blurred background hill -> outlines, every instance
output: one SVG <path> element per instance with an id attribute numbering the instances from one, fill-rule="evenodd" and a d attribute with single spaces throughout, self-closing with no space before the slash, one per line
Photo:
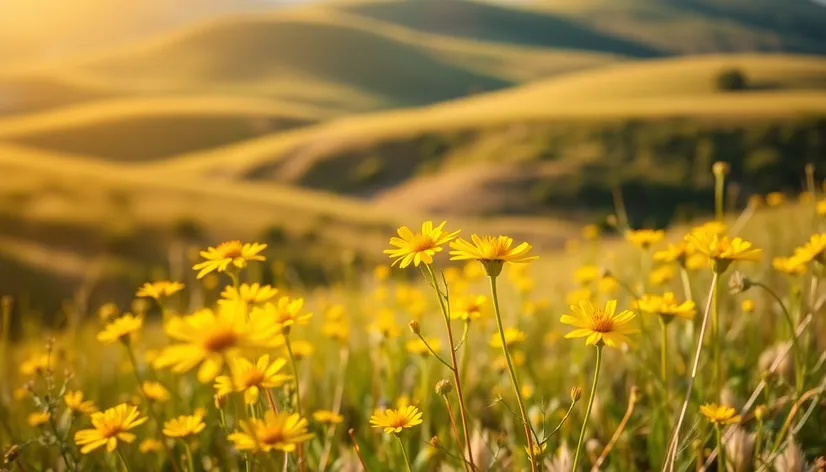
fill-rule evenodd
<path id="1" fill-rule="evenodd" d="M 505 231 L 548 249 L 560 246 L 584 222 L 601 221 L 621 193 L 635 225 L 659 226 L 698 215 L 711 199 L 709 167 L 718 159 L 732 164 L 732 208 L 753 194 L 800 192 L 804 164 L 814 162 L 821 177 L 826 173 L 826 6 L 806 0 L 355 0 L 303 1 L 227 0 L 126 1 L 6 0 L 0 4 L 0 274 L 0 292 L 16 293 L 34 285 L 58 296 L 31 301 L 46 310 L 83 288 L 91 298 L 104 289 L 95 284 L 104 276 L 133 287 L 156 271 L 173 270 L 163 260 L 184 260 L 186 249 L 228 238 L 261 239 L 272 244 L 305 281 L 324 281 L 351 261 L 374 262 L 394 227 L 430 217 L 445 218 L 468 230 Z"/>

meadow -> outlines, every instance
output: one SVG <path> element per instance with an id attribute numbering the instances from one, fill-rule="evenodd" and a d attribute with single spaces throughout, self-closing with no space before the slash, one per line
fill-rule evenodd
<path id="1" fill-rule="evenodd" d="M 587 225 L 562 254 L 538 253 L 530 244 L 501 236 L 468 235 L 449 225 L 428 222 L 388 234 L 387 261 L 365 276 L 353 272 L 325 288 L 302 288 L 263 243 L 230 241 L 186 252 L 193 269 L 175 281 L 164 272 L 137 288 L 131 306 L 103 304 L 94 322 L 70 308 L 54 328 L 28 316 L 11 296 L 3 298 L 3 376 L 9 388 L 2 401 L 2 437 L 7 467 L 22 470 L 454 470 L 736 470 L 812 471 L 823 469 L 823 394 L 826 389 L 822 335 L 826 200 L 814 185 L 794 203 L 779 194 L 754 199 L 740 215 L 723 212 L 726 164 L 715 163 L 717 219 L 663 231 L 627 228 L 627 214 L 615 212 L 605 226 Z"/>
<path id="2" fill-rule="evenodd" d="M 38 15 L 23 1 L 0 4 L 0 24 L 20 36 L 0 41 L 0 413 L 0 470 L 39 471 L 595 471 L 821 472 L 825 470 L 826 288 L 826 9 L 807 0 L 679 0 L 326 0 L 275 8 L 257 0 L 180 0 L 174 19 L 165 0 L 115 3 L 79 0 L 68 7 L 52 0 L 64 20 Z"/>

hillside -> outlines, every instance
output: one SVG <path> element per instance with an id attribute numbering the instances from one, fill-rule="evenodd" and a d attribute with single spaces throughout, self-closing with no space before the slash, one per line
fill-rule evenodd
<path id="1" fill-rule="evenodd" d="M 638 195 L 672 194 L 658 212 L 668 213 L 676 202 L 705 192 L 707 168 L 714 159 L 728 160 L 761 191 L 794 185 L 800 172 L 789 159 L 801 162 L 821 152 L 816 136 L 823 133 L 826 110 L 826 60 L 807 56 L 723 55 L 640 62 L 587 71 L 499 92 L 418 109 L 359 116 L 260 139 L 222 149 L 188 155 L 160 164 L 168 172 L 194 172 L 261 181 L 272 181 L 355 195 L 392 206 L 404 201 L 409 208 L 450 213 L 452 202 L 464 195 L 463 212 L 480 215 L 506 212 L 572 214 L 589 207 L 596 211 L 610 204 L 612 186 L 630 184 Z M 740 92 L 719 92 L 714 85 L 717 73 L 729 67 L 738 67 L 748 76 L 753 89 Z"/>
<path id="2" fill-rule="evenodd" d="M 122 99 L 101 101 L 8 119 L 0 119 L 0 140 L 42 149 L 119 161 L 149 161 L 187 152 L 218 147 L 264 135 L 314 123 L 329 117 L 325 111 L 288 103 L 238 98 L 207 97 Z"/>
<path id="3" fill-rule="evenodd" d="M 808 0 L 788 0 L 780 2 L 773 0 L 623 0 L 617 1 L 595 0 L 533 0 L 528 3 L 534 8 L 599 31 L 630 41 L 635 41 L 665 53 L 676 54 L 763 51 L 824 54 L 826 50 L 826 9 Z"/>

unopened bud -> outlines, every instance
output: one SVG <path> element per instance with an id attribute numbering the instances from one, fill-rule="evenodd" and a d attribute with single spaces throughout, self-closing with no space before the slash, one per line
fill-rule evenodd
<path id="1" fill-rule="evenodd" d="M 765 420 L 767 418 L 769 411 L 767 406 L 765 405 L 760 405 L 758 406 L 757 406 L 754 412 L 755 419 L 756 419 L 761 422 Z"/>
<path id="2" fill-rule="evenodd" d="M 417 321 L 414 320 L 410 321 L 409 326 L 410 329 L 413 333 L 414 334 L 418 336 L 421 334 L 420 327 L 419 323 Z"/>
<path id="3" fill-rule="evenodd" d="M 11 445 L 11 446 L 7 448 L 4 454 L 3 459 L 3 464 L 12 464 L 18 459 L 20 454 L 20 450 L 19 446 L 15 445 Z"/>
<path id="4" fill-rule="evenodd" d="M 430 446 L 437 449 L 441 448 L 441 444 L 440 440 L 437 436 L 433 436 L 428 442 Z"/>
<path id="5" fill-rule="evenodd" d="M 453 386 L 449 379 L 443 379 L 436 383 L 435 390 L 438 395 L 445 396 L 449 394 L 453 390 Z"/>
<path id="6" fill-rule="evenodd" d="M 571 388 L 570 393 L 570 397 L 571 399 L 574 403 L 580 400 L 583 392 L 581 387 L 576 386 Z"/>
<path id="7" fill-rule="evenodd" d="M 735 271 L 731 276 L 728 283 L 729 290 L 731 294 L 736 295 L 748 291 L 754 284 L 746 275 L 739 271 Z"/>
<path id="8" fill-rule="evenodd" d="M 217 409 L 222 409 L 226 404 L 228 399 L 227 395 L 223 395 L 215 394 L 214 397 L 214 404 Z"/>
<path id="9" fill-rule="evenodd" d="M 713 162 L 712 169 L 714 175 L 719 178 L 729 173 L 730 167 L 728 163 L 721 161 Z"/>

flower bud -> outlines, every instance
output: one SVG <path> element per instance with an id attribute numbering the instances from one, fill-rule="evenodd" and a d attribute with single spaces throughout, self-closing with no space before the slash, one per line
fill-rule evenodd
<path id="1" fill-rule="evenodd" d="M 735 271 L 731 276 L 728 283 L 729 290 L 731 294 L 736 295 L 748 291 L 754 284 L 746 275 L 739 271 Z"/>
<path id="2" fill-rule="evenodd" d="M 409 327 L 410 329 L 413 333 L 414 334 L 418 336 L 421 334 L 420 326 L 418 322 L 415 320 L 413 320 L 409 322 Z"/>
<path id="3" fill-rule="evenodd" d="M 712 167 L 712 171 L 716 178 L 720 178 L 725 175 L 729 173 L 730 169 L 730 165 L 726 162 L 718 161 L 713 163 Z"/>
<path id="4" fill-rule="evenodd" d="M 754 412 L 755 419 L 756 419 L 761 422 L 765 421 L 765 420 L 768 416 L 769 412 L 768 407 L 765 405 L 761 405 L 757 406 Z"/>
<path id="5" fill-rule="evenodd" d="M 436 383 L 435 390 L 438 395 L 445 396 L 449 394 L 453 390 L 453 386 L 449 379 L 443 379 Z"/>
<path id="6" fill-rule="evenodd" d="M 214 404 L 216 408 L 220 410 L 221 409 L 226 405 L 228 399 L 228 395 L 221 395 L 215 394 L 214 397 Z"/>
<path id="7" fill-rule="evenodd" d="M 7 448 L 4 454 L 3 459 L 3 464 L 12 464 L 18 459 L 20 454 L 20 450 L 19 446 L 15 445 L 11 445 L 11 446 Z"/>
<path id="8" fill-rule="evenodd" d="M 433 436 L 428 442 L 430 446 L 437 449 L 441 448 L 441 444 L 440 440 L 437 436 Z"/>
<path id="9" fill-rule="evenodd" d="M 580 400 L 583 392 L 581 387 L 576 386 L 571 388 L 570 393 L 570 397 L 571 399 L 574 403 Z"/>

